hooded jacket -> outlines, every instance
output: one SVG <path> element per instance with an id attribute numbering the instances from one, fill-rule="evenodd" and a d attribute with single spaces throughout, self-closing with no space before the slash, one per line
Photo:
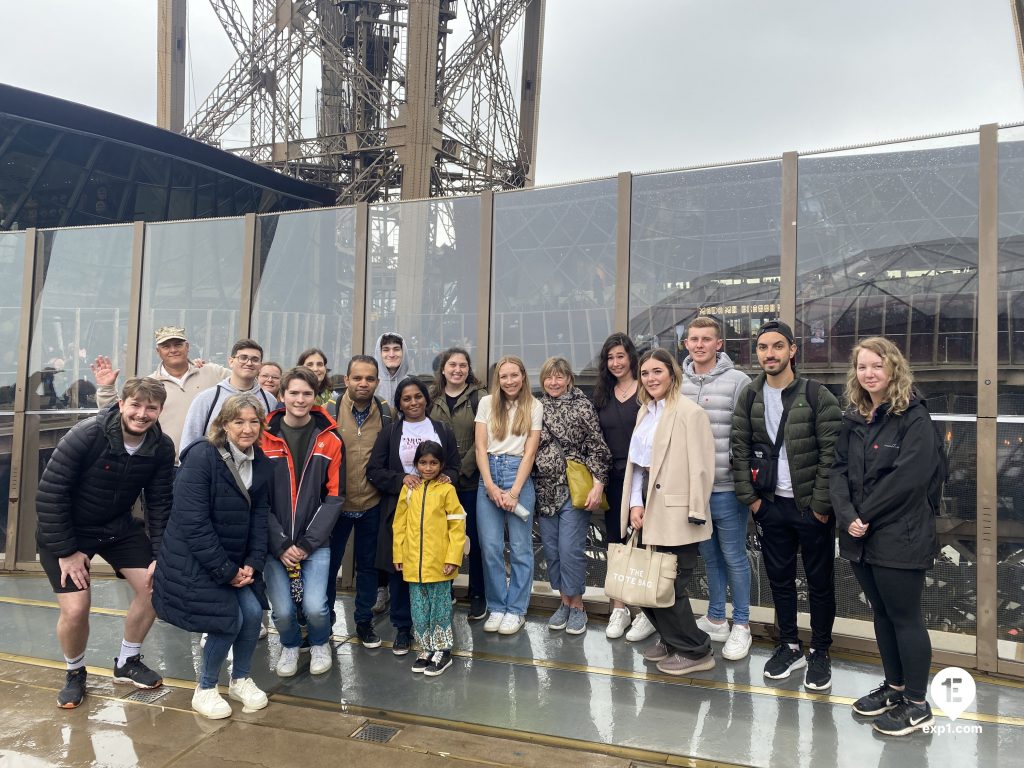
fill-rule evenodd
<path id="1" fill-rule="evenodd" d="M 198 394 L 191 402 L 182 428 L 179 450 L 182 451 L 197 440 L 204 439 L 212 421 L 219 413 L 225 401 L 235 394 L 254 394 L 267 410 L 265 416 L 277 408 L 278 402 L 276 398 L 261 388 L 257 380 L 249 390 L 242 391 L 234 387 L 229 378 L 219 382 L 214 386 Z"/>
<path id="2" fill-rule="evenodd" d="M 443 573 L 445 563 L 460 565 L 464 555 L 466 514 L 458 499 L 455 487 L 452 483 L 441 483 L 427 480 L 414 490 L 406 489 L 399 495 L 393 525 L 393 562 L 402 563 L 405 582 L 426 583 L 453 580 L 458 572 L 458 567 L 450 576 Z"/>
<path id="3" fill-rule="evenodd" d="M 718 352 L 716 364 L 713 370 L 705 374 L 696 374 L 692 357 L 687 356 L 683 362 L 684 377 L 682 385 L 682 393 L 705 410 L 710 420 L 715 444 L 715 479 L 713 492 L 731 492 L 735 489 L 730 460 L 730 444 L 733 414 L 741 392 L 751 380 L 746 374 L 736 369 L 730 357 L 725 352 Z"/>
<path id="4" fill-rule="evenodd" d="M 378 365 L 378 371 L 379 383 L 375 394 L 382 399 L 390 406 L 394 407 L 394 399 L 398 383 L 408 376 L 410 367 L 409 354 L 404 337 L 393 330 L 379 336 L 376 341 L 373 353 Z M 383 361 L 381 350 L 382 340 L 385 335 L 397 337 L 402 340 L 403 357 L 401 362 L 394 374 L 389 372 Z"/>
<path id="5" fill-rule="evenodd" d="M 145 494 L 146 525 L 156 559 L 170 510 L 172 497 L 172 475 L 175 458 L 173 443 L 163 432 L 157 421 L 146 431 L 142 445 L 132 456 L 124 448 L 119 404 L 115 402 L 91 417 L 75 425 L 59 442 L 44 470 L 39 482 L 37 500 L 37 543 L 57 557 L 66 557 L 80 550 L 81 545 L 124 536 L 139 522 L 132 516 L 132 510 L 141 492 Z"/>
<path id="6" fill-rule="evenodd" d="M 841 556 L 851 561 L 892 568 L 924 570 L 932 567 L 938 547 L 934 512 L 928 499 L 929 484 L 936 467 L 936 432 L 924 401 L 914 396 L 903 414 L 890 415 L 888 402 L 880 405 L 871 423 L 852 407 L 844 413 L 842 428 L 836 444 L 835 459 L 830 478 L 830 495 L 837 519 Z M 858 518 L 869 525 L 866 534 L 859 538 L 849 535 L 849 525 Z"/>
<path id="7" fill-rule="evenodd" d="M 343 444 L 335 430 L 337 425 L 321 406 L 313 406 L 310 412 L 316 426 L 306 457 L 292 457 L 287 443 L 281 435 L 281 423 L 285 414 L 284 406 L 270 414 L 261 442 L 261 447 L 274 468 L 273 498 L 268 524 L 268 549 L 277 558 L 294 544 L 308 553 L 329 545 L 330 537 L 343 505 L 342 479 L 344 475 Z M 295 471 L 296 458 L 301 465 L 300 471 Z"/>

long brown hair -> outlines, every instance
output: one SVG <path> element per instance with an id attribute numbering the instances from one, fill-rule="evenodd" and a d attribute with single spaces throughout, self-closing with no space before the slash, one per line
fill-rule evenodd
<path id="1" fill-rule="evenodd" d="M 682 371 L 675 359 L 669 352 L 662 348 L 652 348 L 643 354 L 640 359 L 638 369 L 642 369 L 643 365 L 649 360 L 653 359 L 664 364 L 668 368 L 671 379 L 671 384 L 665 398 L 666 402 L 674 402 L 679 395 L 682 382 Z M 638 387 L 638 398 L 641 405 L 645 405 L 652 400 L 650 395 L 641 381 Z"/>
<path id="2" fill-rule="evenodd" d="M 858 356 L 861 350 L 872 352 L 882 359 L 884 368 L 890 379 L 882 400 L 889 403 L 889 412 L 894 415 L 898 415 L 906 411 L 912 396 L 913 384 L 913 375 L 907 361 L 897 346 L 891 341 L 883 337 L 869 337 L 858 342 L 852 350 L 850 369 L 847 376 L 845 391 L 845 397 L 861 416 L 869 419 L 875 408 L 870 395 L 861 385 L 857 377 Z"/>
<path id="3" fill-rule="evenodd" d="M 531 430 L 534 398 L 531 392 L 528 377 L 523 361 L 519 357 L 507 355 L 499 359 L 493 369 L 490 391 L 491 396 L 490 429 L 497 440 L 503 440 L 510 434 L 519 436 L 528 435 Z M 514 419 L 510 423 L 509 410 L 513 401 L 508 400 L 499 383 L 500 370 L 504 364 L 513 364 L 519 368 L 523 381 L 520 391 L 515 401 L 517 407 Z"/>

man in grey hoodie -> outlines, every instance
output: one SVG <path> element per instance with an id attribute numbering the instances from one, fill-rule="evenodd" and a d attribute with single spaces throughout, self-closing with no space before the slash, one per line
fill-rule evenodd
<path id="1" fill-rule="evenodd" d="M 751 646 L 751 634 L 749 629 L 750 567 L 746 549 L 747 508 L 736 498 L 730 460 L 730 442 L 733 412 L 739 396 L 750 381 L 750 377 L 736 369 L 728 355 L 722 351 L 723 341 L 719 324 L 709 316 L 699 316 L 690 323 L 685 341 L 688 354 L 683 363 L 684 374 L 682 393 L 704 409 L 710 419 L 715 442 L 715 479 L 710 504 L 713 528 L 712 538 L 700 543 L 700 552 L 707 565 L 709 599 L 708 613 L 696 622 L 714 641 L 725 642 L 722 652 L 724 658 L 734 660 L 745 658 Z M 733 627 L 730 631 L 725 612 L 727 583 L 731 587 L 733 600 Z"/>
<path id="2" fill-rule="evenodd" d="M 394 398 L 398 383 L 409 375 L 409 363 L 405 348 L 404 338 L 396 332 L 388 331 L 379 336 L 375 344 L 374 355 L 379 367 L 379 381 L 376 396 L 381 398 L 390 406 L 394 406 Z"/>
<path id="3" fill-rule="evenodd" d="M 262 363 L 263 349 L 258 343 L 250 339 L 241 339 L 233 345 L 229 362 L 231 376 L 197 395 L 190 405 L 181 433 L 180 446 L 182 450 L 197 440 L 204 438 L 214 417 L 218 414 L 225 401 L 231 396 L 244 393 L 253 394 L 267 409 L 260 417 L 264 418 L 277 407 L 278 402 L 275 397 L 262 389 L 257 378 Z"/>

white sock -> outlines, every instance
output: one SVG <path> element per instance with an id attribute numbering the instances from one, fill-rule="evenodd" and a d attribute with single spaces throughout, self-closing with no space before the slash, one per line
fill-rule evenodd
<path id="1" fill-rule="evenodd" d="M 76 670 L 85 666 L 84 659 L 84 652 L 74 659 L 64 656 L 67 667 L 67 671 Z"/>
<path id="2" fill-rule="evenodd" d="M 121 645 L 120 652 L 116 660 L 116 665 L 120 667 L 124 665 L 129 658 L 140 654 L 142 643 L 130 643 L 123 639 Z"/>
<path id="3" fill-rule="evenodd" d="M 800 650 L 800 645 L 798 644 L 789 643 L 788 646 L 791 650 L 798 651 Z"/>

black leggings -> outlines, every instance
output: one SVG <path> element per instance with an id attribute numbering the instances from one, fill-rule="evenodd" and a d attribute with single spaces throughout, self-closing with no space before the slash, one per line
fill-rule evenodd
<path id="1" fill-rule="evenodd" d="M 861 563 L 851 563 L 854 573 L 873 609 L 875 634 L 887 681 L 892 686 L 906 685 L 906 697 L 918 702 L 925 700 L 931 656 L 931 644 L 922 613 L 921 603 L 926 571 L 922 570 L 897 569 Z"/>

